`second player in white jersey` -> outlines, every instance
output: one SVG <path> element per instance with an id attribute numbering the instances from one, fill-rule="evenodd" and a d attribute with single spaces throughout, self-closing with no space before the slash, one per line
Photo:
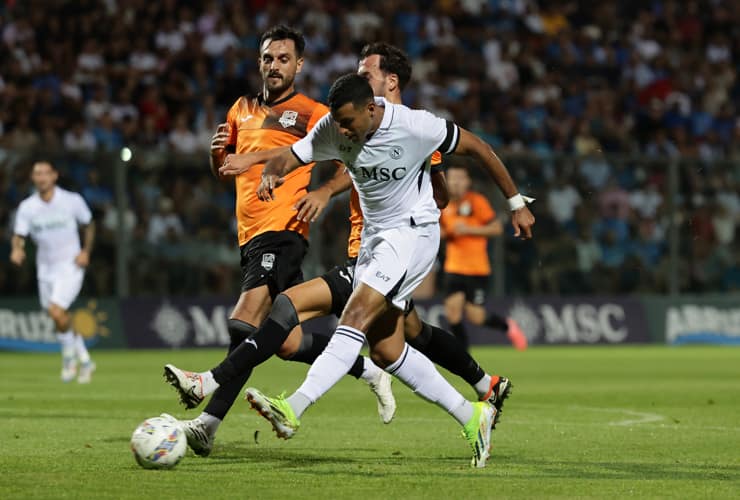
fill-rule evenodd
<path id="1" fill-rule="evenodd" d="M 79 233 L 79 226 L 89 224 L 92 219 L 92 215 L 86 203 L 80 195 L 56 186 L 51 199 L 47 201 L 43 200 L 38 192 L 33 194 L 21 202 L 16 214 L 14 233 L 23 237 L 30 236 L 38 247 L 36 257 L 37 273 L 40 280 L 50 274 L 61 264 L 73 264 L 81 249 Z"/>
<path id="2" fill-rule="evenodd" d="M 294 144 L 291 148 L 295 156 L 304 163 L 315 161 L 339 159 L 346 165 L 358 192 L 365 224 L 364 229 L 365 234 L 372 234 L 380 230 L 412 224 L 418 225 L 439 221 L 439 211 L 434 201 L 430 179 L 430 156 L 437 150 L 444 154 L 453 152 L 459 139 L 459 130 L 456 125 L 423 110 L 412 110 L 404 105 L 391 103 L 377 96 L 374 103 L 385 110 L 380 126 L 370 137 L 359 143 L 341 133 L 330 114 L 325 115 L 306 137 Z"/>
<path id="3" fill-rule="evenodd" d="M 34 164 L 31 176 L 36 192 L 21 202 L 16 213 L 10 261 L 19 266 L 23 265 L 26 257 L 25 246 L 27 237 L 32 239 L 37 247 L 36 257 L 39 300 L 54 322 L 62 353 L 61 381 L 68 382 L 76 377 L 79 383 L 89 383 L 96 365 L 91 361 L 83 337 L 73 332 L 69 308 L 80 292 L 94 239 L 95 229 L 91 212 L 81 196 L 57 186 L 58 173 L 50 162 L 41 161 Z M 80 244 L 79 227 L 84 227 L 84 245 Z"/>

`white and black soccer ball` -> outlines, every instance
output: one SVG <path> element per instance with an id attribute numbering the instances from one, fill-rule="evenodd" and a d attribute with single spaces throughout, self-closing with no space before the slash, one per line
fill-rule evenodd
<path id="1" fill-rule="evenodd" d="M 131 438 L 131 449 L 138 464 L 142 467 L 148 469 L 166 469 L 171 468 L 178 464 L 185 454 L 187 449 L 187 439 L 183 429 L 176 421 L 161 417 L 153 417 L 147 419 L 136 428 Z"/>

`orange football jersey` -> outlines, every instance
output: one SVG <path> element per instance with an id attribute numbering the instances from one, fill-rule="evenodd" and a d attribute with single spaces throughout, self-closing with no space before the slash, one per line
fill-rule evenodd
<path id="1" fill-rule="evenodd" d="M 484 236 L 463 235 L 447 237 L 444 271 L 450 273 L 474 276 L 482 276 L 490 274 L 491 270 L 487 247 L 488 238 Z M 440 223 L 443 229 L 449 234 L 454 232 L 454 227 L 461 222 L 468 226 L 479 227 L 490 223 L 495 217 L 495 212 L 486 198 L 481 194 L 474 192 L 468 192 L 460 200 L 450 201 L 448 205 L 442 212 L 440 219 Z"/>
<path id="2" fill-rule="evenodd" d="M 329 109 L 325 106 L 300 93 L 294 93 L 282 99 L 269 104 L 265 103 L 261 96 L 239 98 L 228 111 L 227 120 L 230 126 L 229 145 L 235 145 L 238 154 L 291 145 L 303 137 Z M 236 212 L 239 246 L 243 245 L 256 236 L 265 232 L 289 230 L 301 234 L 304 238 L 308 238 L 309 226 L 307 222 L 298 221 L 294 207 L 298 200 L 306 194 L 314 163 L 296 169 L 285 177 L 285 182 L 275 192 L 275 199 L 270 202 L 259 201 L 256 192 L 259 185 L 264 165 L 256 165 L 236 177 Z"/>

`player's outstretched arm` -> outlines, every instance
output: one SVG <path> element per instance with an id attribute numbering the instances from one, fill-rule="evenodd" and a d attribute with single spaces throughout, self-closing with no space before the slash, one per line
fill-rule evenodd
<path id="1" fill-rule="evenodd" d="M 527 239 L 532 237 L 532 227 L 535 221 L 534 217 L 527 207 L 525 202 L 506 168 L 490 146 L 474 134 L 460 127 L 460 139 L 454 153 L 471 157 L 475 159 L 487 169 L 506 198 L 512 213 L 511 221 L 515 231 L 514 236 Z"/>
<path id="2" fill-rule="evenodd" d="M 265 201 L 270 201 L 274 199 L 273 190 L 284 182 L 284 176 L 291 172 L 303 164 L 296 156 L 289 147 L 284 147 L 278 155 L 267 161 L 263 170 L 261 182 L 257 190 L 257 195 L 260 200 Z"/>
<path id="3" fill-rule="evenodd" d="M 238 154 L 230 154 L 226 155 L 222 165 L 218 170 L 219 176 L 229 176 L 238 175 L 248 170 L 254 165 L 259 164 L 263 164 L 290 148 L 288 145 L 281 147 Z"/>
<path id="4" fill-rule="evenodd" d="M 298 201 L 295 208 L 298 212 L 297 216 L 298 220 L 310 222 L 315 222 L 328 204 L 331 197 L 332 197 L 347 190 L 353 184 L 344 164 L 338 163 L 334 176 L 318 188 L 309 192 Z"/>

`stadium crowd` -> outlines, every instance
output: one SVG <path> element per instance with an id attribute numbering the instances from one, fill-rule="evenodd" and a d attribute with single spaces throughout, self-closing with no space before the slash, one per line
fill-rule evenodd
<path id="1" fill-rule="evenodd" d="M 669 273 L 679 274 L 682 291 L 740 290 L 740 244 L 736 235 L 740 216 L 740 79 L 740 7 L 734 1 L 571 1 L 499 0 L 342 2 L 329 0 L 267 1 L 100 0 L 54 1 L 31 0 L 0 5 L 0 193 L 0 224 L 9 229 L 12 210 L 28 191 L 28 158 L 53 155 L 63 174 L 62 184 L 81 192 L 93 209 L 102 229 L 85 289 L 94 294 L 112 294 L 116 231 L 129 231 L 134 246 L 131 293 L 235 293 L 238 259 L 233 226 L 233 195 L 227 185 L 214 181 L 207 172 L 206 150 L 216 126 L 238 95 L 260 91 L 257 63 L 259 33 L 277 22 L 301 27 L 307 37 L 306 60 L 297 88 L 320 101 L 337 75 L 356 70 L 359 50 L 367 41 L 388 40 L 407 51 L 413 62 L 413 79 L 403 96 L 406 103 L 454 120 L 485 138 L 506 160 L 519 185 L 538 198 L 536 239 L 525 243 L 506 237 L 507 289 L 523 293 L 565 293 L 666 291 Z M 345 248 L 336 228 L 345 225 L 346 204 L 335 203 L 320 224 L 331 231 L 315 231 L 324 266 L 340 262 Z M 135 150 L 128 168 L 129 212 L 121 229 L 116 213 L 113 167 L 123 146 Z M 0 293 L 31 292 L 36 284 L 1 265 Z M 679 226 L 679 269 L 670 268 L 667 243 L 670 218 Z M 668 211 L 668 162 L 678 163 L 678 193 L 673 214 Z M 475 189 L 488 193 L 486 182 L 478 182 Z"/>

